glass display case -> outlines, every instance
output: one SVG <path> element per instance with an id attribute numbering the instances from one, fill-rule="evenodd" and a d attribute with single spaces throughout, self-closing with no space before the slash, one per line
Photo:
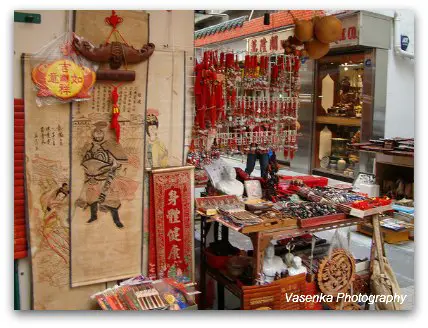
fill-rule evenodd
<path id="1" fill-rule="evenodd" d="M 364 105 L 363 100 L 371 95 L 372 75 L 367 70 L 370 58 L 370 52 L 355 53 L 326 56 L 320 59 L 317 64 L 315 80 L 316 86 L 314 120 L 314 147 L 312 167 L 312 173 L 346 181 L 352 181 L 357 176 L 359 168 L 359 152 L 354 150 L 349 144 L 360 142 L 362 123 L 371 117 L 371 108 Z"/>

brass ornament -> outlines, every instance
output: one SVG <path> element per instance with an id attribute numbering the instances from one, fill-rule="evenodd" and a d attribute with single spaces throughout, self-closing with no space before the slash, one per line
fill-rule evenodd
<path id="1" fill-rule="evenodd" d="M 351 284 L 354 279 L 355 269 L 355 261 L 352 255 L 344 249 L 335 249 L 331 255 L 323 259 L 320 264 L 317 275 L 318 284 L 320 289 L 324 294 L 329 295 L 336 296 L 340 293 L 346 292 L 350 287 Z"/>

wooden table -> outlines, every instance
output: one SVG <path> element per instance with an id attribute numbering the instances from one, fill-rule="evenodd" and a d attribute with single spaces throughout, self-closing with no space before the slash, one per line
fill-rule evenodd
<path id="1" fill-rule="evenodd" d="M 206 274 L 208 273 L 213 279 L 217 281 L 217 297 L 219 309 L 224 309 L 224 292 L 225 288 L 241 299 L 242 292 L 240 287 L 219 270 L 209 267 L 205 257 L 206 239 L 211 226 L 214 225 L 215 230 L 214 233 L 218 233 L 221 226 L 221 232 L 222 240 L 228 241 L 229 228 L 207 216 L 201 215 L 201 237 L 200 272 L 200 289 L 202 293 L 199 305 L 200 310 L 205 309 L 206 283 Z M 261 272 L 265 249 L 271 240 L 277 240 L 300 236 L 306 234 L 311 234 L 322 231 L 352 226 L 371 220 L 372 216 L 362 217 L 364 218 L 349 217 L 347 221 L 343 221 L 339 223 L 327 224 L 309 228 L 286 228 L 267 230 L 246 234 L 252 241 L 254 252 L 254 264 L 253 277 L 254 283 L 257 278 L 259 272 Z"/>

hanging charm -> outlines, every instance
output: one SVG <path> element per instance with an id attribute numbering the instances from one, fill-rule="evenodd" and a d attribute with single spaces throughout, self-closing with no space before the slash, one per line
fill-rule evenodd
<path id="1" fill-rule="evenodd" d="M 117 89 L 119 87 L 114 86 L 113 89 L 111 96 L 112 94 L 112 116 L 110 128 L 114 129 L 115 130 L 116 138 L 116 142 L 119 143 L 120 141 L 120 124 L 118 120 L 120 112 L 118 105 L 118 101 L 119 95 Z"/>
<path id="2" fill-rule="evenodd" d="M 123 22 L 123 18 L 117 15 L 113 9 L 112 14 L 108 17 L 105 18 L 105 23 L 113 28 L 112 29 L 105 42 L 98 47 L 96 47 L 89 42 L 74 35 L 73 42 L 74 49 L 80 54 L 87 59 L 99 63 L 108 63 L 111 69 L 99 69 L 97 72 L 97 80 L 124 81 L 135 81 L 135 71 L 129 70 L 127 68 L 128 64 L 136 64 L 145 61 L 153 54 L 155 47 L 154 43 L 148 43 L 141 47 L 141 49 L 137 49 L 130 45 L 128 43 L 117 28 L 117 26 Z M 122 41 L 109 41 L 114 32 L 117 40 L 117 34 Z M 118 69 L 123 65 L 125 66 L 125 70 Z"/>

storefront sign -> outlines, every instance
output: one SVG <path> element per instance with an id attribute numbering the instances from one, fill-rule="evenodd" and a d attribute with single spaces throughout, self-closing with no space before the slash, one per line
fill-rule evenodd
<path id="1" fill-rule="evenodd" d="M 288 37 L 294 35 L 294 30 L 293 28 L 281 31 L 251 38 L 247 38 L 247 51 L 253 52 L 270 53 L 282 53 L 285 51 L 281 45 L 281 41 L 288 39 Z"/>
<path id="2" fill-rule="evenodd" d="M 348 46 L 358 45 L 359 41 L 359 21 L 358 23 L 359 15 L 357 14 L 352 16 L 351 16 L 340 19 L 342 23 L 342 33 L 341 37 L 337 43 L 331 43 L 329 48 L 336 48 Z"/>

